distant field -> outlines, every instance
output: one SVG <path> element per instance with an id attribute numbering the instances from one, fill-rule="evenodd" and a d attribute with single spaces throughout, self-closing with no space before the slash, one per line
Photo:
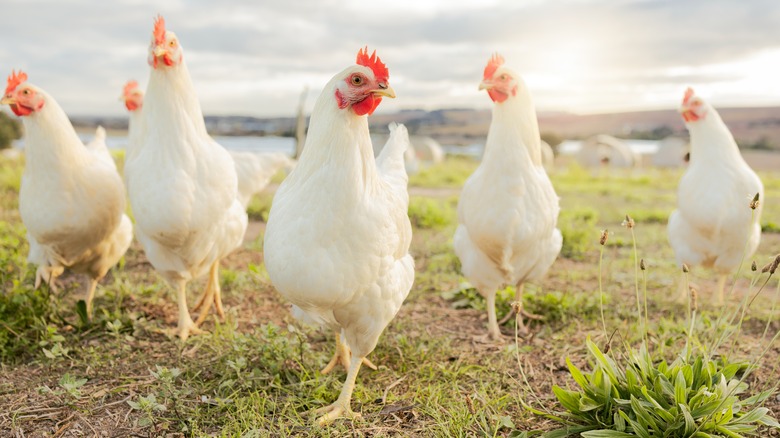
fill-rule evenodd
<path id="1" fill-rule="evenodd" d="M 153 272 L 137 242 L 98 288 L 93 323 L 82 322 L 75 311 L 85 279 L 66 273 L 60 294 L 32 290 L 34 267 L 26 263 L 27 243 L 16 205 L 22 162 L 0 157 L 0 407 L 0 435 L 25 437 L 128 436 L 422 436 L 520 436 L 523 431 L 552 429 L 556 424 L 529 411 L 523 404 L 560 411 L 550 386 L 575 387 L 565 359 L 588 371 L 591 367 L 584 344 L 587 335 L 603 349 L 609 344 L 619 357 L 623 344 L 637 345 L 643 336 L 635 317 L 635 266 L 631 233 L 620 225 L 628 213 L 635 219 L 638 256 L 647 262 L 646 280 L 638 279 L 640 287 L 646 285 L 649 305 L 649 342 L 654 359 L 678 357 L 686 340 L 687 310 L 671 299 L 682 276 L 666 238 L 666 221 L 675 203 L 675 188 L 682 170 L 585 170 L 573 165 L 557 168 L 551 176 L 563 206 L 558 224 L 565 237 L 564 250 L 544 281 L 527 286 L 524 300 L 528 311 L 540 315 L 527 338 L 515 338 L 512 320 L 503 327 L 505 343 L 487 342 L 484 300 L 464 283 L 451 243 L 456 223 L 456 206 L 459 189 L 477 163 L 455 158 L 410 177 L 410 215 L 415 230 L 411 250 L 416 260 L 417 277 L 410 296 L 369 357 L 380 369 L 361 371 L 352 404 L 363 419 L 339 421 L 324 430 L 315 425 L 310 410 L 336 400 L 344 374 L 341 370 L 325 377 L 318 372 L 333 354 L 331 334 L 303 327 L 290 317 L 286 304 L 273 289 L 263 264 L 262 238 L 272 194 L 257 196 L 250 205 L 250 232 L 243 246 L 225 260 L 221 278 L 227 316 L 225 323 L 210 317 L 204 326 L 211 334 L 192 337 L 183 345 L 163 333 L 176 324 L 176 306 L 170 288 Z M 756 255 L 746 260 L 725 308 L 714 307 L 708 298 L 716 283 L 711 271 L 693 268 L 690 278 L 700 294 L 700 311 L 694 337 L 696 345 L 708 345 L 720 332 L 735 327 L 718 317 L 735 310 L 740 299 L 757 291 L 748 265 L 755 260 L 760 268 L 780 252 L 780 170 L 761 173 L 767 191 L 762 222 L 767 230 Z M 780 330 L 777 315 L 777 279 L 773 277 L 749 309 L 743 325 L 716 354 L 731 360 L 756 360 L 758 351 L 771 344 L 762 334 L 767 326 L 770 337 Z M 750 395 L 772 387 L 780 378 L 780 344 L 774 342 L 747 381 Z M 602 229 L 610 230 L 602 268 L 605 324 L 610 336 L 603 335 L 599 301 L 599 236 Z M 499 293 L 499 318 L 508 312 L 514 291 L 509 288 Z M 764 405 L 778 415 L 780 400 L 774 395 Z M 206 282 L 200 280 L 190 288 L 192 301 Z M 762 437 L 778 433 L 764 429 Z"/>

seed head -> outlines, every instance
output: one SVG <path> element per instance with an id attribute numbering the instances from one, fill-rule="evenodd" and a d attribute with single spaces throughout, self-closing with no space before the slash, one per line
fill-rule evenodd
<path id="1" fill-rule="evenodd" d="M 750 208 L 754 210 L 758 207 L 760 203 L 759 198 L 759 193 L 756 193 L 755 195 L 750 202 L 750 205 L 749 203 Z"/>
<path id="2" fill-rule="evenodd" d="M 755 261 L 755 259 L 752 263 L 751 267 L 751 271 L 755 272 L 756 270 L 757 272 L 757 265 Z"/>
<path id="3" fill-rule="evenodd" d="M 635 221 L 627 214 L 626 213 L 625 220 L 620 224 L 623 226 L 629 229 L 633 229 L 635 224 Z"/>
<path id="4" fill-rule="evenodd" d="M 771 261 L 765 265 L 761 270 L 761 273 L 765 273 L 769 271 L 771 267 L 774 262 L 775 261 Z"/>
<path id="5" fill-rule="evenodd" d="M 689 272 L 689 268 L 687 264 L 683 263 L 682 266 L 682 270 L 684 273 L 688 273 Z"/>
<path id="6" fill-rule="evenodd" d="M 600 245 L 604 246 L 607 241 L 609 233 L 609 231 L 605 229 L 601 231 L 600 239 L 599 241 Z"/>
<path id="7" fill-rule="evenodd" d="M 647 270 L 646 269 L 646 267 L 644 259 L 640 259 L 640 269 L 643 271 Z"/>
<path id="8" fill-rule="evenodd" d="M 697 298 L 698 294 L 696 289 L 693 287 L 689 287 L 690 291 L 691 299 L 691 308 L 693 311 L 697 310 Z"/>
<path id="9" fill-rule="evenodd" d="M 770 275 L 774 274 L 780 264 L 780 254 L 778 254 L 772 263 L 769 269 L 769 271 Z"/>

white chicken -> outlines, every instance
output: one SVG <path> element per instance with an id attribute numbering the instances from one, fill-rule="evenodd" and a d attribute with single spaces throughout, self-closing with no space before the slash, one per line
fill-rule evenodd
<path id="1" fill-rule="evenodd" d="M 238 181 L 239 200 L 245 209 L 253 196 L 263 191 L 268 185 L 275 174 L 282 169 L 293 169 L 295 161 L 282 152 L 255 152 L 230 150 L 229 152 L 234 162 Z M 139 124 L 138 120 L 143 104 L 143 94 L 136 81 L 131 80 L 124 86 L 123 93 L 119 99 L 123 100 L 130 115 L 128 131 L 130 137 L 136 134 L 135 126 Z M 128 154 L 135 153 L 128 150 Z"/>
<path id="2" fill-rule="evenodd" d="M 176 331 L 182 340 L 201 330 L 196 327 L 206 318 L 210 306 L 214 304 L 219 315 L 223 316 L 218 270 L 220 260 L 240 245 L 247 225 L 247 216 L 238 199 L 236 172 L 230 154 L 207 134 L 203 117 L 183 56 L 183 51 L 175 34 L 166 30 L 163 18 L 158 16 L 155 23 L 148 61 L 152 68 L 139 123 L 129 135 L 130 151 L 125 167 L 129 196 L 136 222 L 137 235 L 151 264 L 176 290 L 179 313 Z M 207 286 L 195 308 L 203 306 L 196 323 L 192 320 L 187 306 L 186 283 L 208 272 Z"/>
<path id="3" fill-rule="evenodd" d="M 93 154 L 101 158 L 115 169 L 116 169 L 116 164 L 111 155 L 106 143 L 106 130 L 101 126 L 97 126 L 94 137 L 88 142 L 85 145 Z"/>
<path id="4" fill-rule="evenodd" d="M 238 189 L 240 202 L 246 208 L 253 196 L 263 191 L 269 184 L 274 175 L 281 169 L 292 169 L 296 163 L 292 159 L 285 154 L 280 152 L 267 152 L 229 151 L 234 161 L 238 179 Z"/>
<path id="5" fill-rule="evenodd" d="M 750 199 L 757 194 L 764 200 L 764 189 L 760 179 L 744 160 L 733 137 L 715 109 L 687 88 L 680 110 L 690 134 L 690 162 L 679 183 L 677 209 L 671 213 L 668 223 L 668 235 L 679 265 L 712 267 L 719 275 L 716 293 L 716 302 L 722 305 L 726 276 L 737 268 L 743 256 L 747 258 L 751 257 L 758 247 L 761 235 L 760 218 L 762 207 L 760 203 L 753 213 L 748 207 Z M 685 284 L 681 281 L 680 298 L 684 299 L 687 295 Z"/>
<path id="6" fill-rule="evenodd" d="M 484 79 L 478 88 L 486 89 L 494 104 L 492 119 L 481 164 L 465 183 L 458 205 L 459 224 L 454 237 L 454 249 L 462 264 L 462 271 L 479 293 L 486 297 L 488 314 L 488 327 L 490 336 L 497 340 L 501 338 L 495 310 L 495 299 L 498 288 L 505 284 L 516 285 L 516 299 L 520 306 L 519 324 L 524 331 L 522 319 L 522 294 L 525 281 L 540 279 L 554 262 L 562 246 L 562 236 L 556 226 L 559 209 L 559 200 L 543 166 L 537 117 L 529 90 L 520 76 L 503 65 L 504 59 L 498 55 L 493 55 L 484 71 Z"/>
<path id="7" fill-rule="evenodd" d="M 395 97 L 394 92 L 388 83 L 388 70 L 375 53 L 369 56 L 366 50 L 360 50 L 356 63 L 334 76 L 326 86 L 315 104 L 304 149 L 296 167 L 283 182 L 275 195 L 265 235 L 264 253 L 266 267 L 273 284 L 282 295 L 294 304 L 294 313 L 303 313 L 309 319 L 336 331 L 337 351 L 324 373 L 340 362 L 349 369 L 339 397 L 333 404 L 317 410 L 320 424 L 325 424 L 342 415 L 354 416 L 350 402 L 359 368 L 376 345 L 380 335 L 397 313 L 410 290 L 414 279 L 414 262 L 408 252 L 412 235 L 408 214 L 407 175 L 404 168 L 404 151 L 410 146 L 406 127 L 393 125 L 387 145 L 375 160 L 369 133 L 367 118 L 381 102 L 382 96 Z"/>
<path id="8" fill-rule="evenodd" d="M 103 143 L 102 147 L 87 148 L 80 140 L 65 113 L 54 98 L 39 88 L 26 82 L 28 76 L 20 71 L 9 76 L 6 91 L 0 103 L 9 105 L 14 113 L 22 118 L 25 128 L 25 144 L 26 164 L 21 183 L 19 202 L 21 217 L 26 228 L 30 249 L 28 260 L 37 265 L 35 288 L 43 280 L 53 288 L 55 279 L 67 268 L 87 274 L 91 280 L 87 288 L 86 301 L 87 314 L 92 316 L 93 300 L 97 284 L 127 251 L 132 239 L 132 223 L 124 213 L 125 207 L 124 188 L 120 177 Z"/>

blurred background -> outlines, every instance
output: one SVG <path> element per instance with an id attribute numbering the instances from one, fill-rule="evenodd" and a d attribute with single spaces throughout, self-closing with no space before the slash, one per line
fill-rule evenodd
<path id="1" fill-rule="evenodd" d="M 586 158 L 598 166 L 684 165 L 687 135 L 676 109 L 688 85 L 718 108 L 743 150 L 759 151 L 759 159 L 747 159 L 760 167 L 780 165 L 763 153 L 780 147 L 780 6 L 774 0 L 617 1 L 595 0 L 470 1 L 458 0 L 334 1 L 294 0 L 283 2 L 227 1 L 171 1 L 119 0 L 111 2 L 5 0 L 0 31 L 0 74 L 23 68 L 32 83 L 48 91 L 63 106 L 86 141 L 99 123 L 109 129 L 109 147 L 124 146 L 127 115 L 118 97 L 126 80 L 136 78 L 144 89 L 149 71 L 146 59 L 154 15 L 160 13 L 179 38 L 210 130 L 227 148 L 295 151 L 294 134 L 300 106 L 304 122 L 321 88 L 334 74 L 353 62 L 358 48 L 368 45 L 387 64 L 398 99 L 385 100 L 371 119 L 372 131 L 382 134 L 388 121 L 399 120 L 428 143 L 416 152 L 426 162 L 446 153 L 479 156 L 490 119 L 491 100 L 476 88 L 490 54 L 498 51 L 523 76 L 534 97 L 544 138 L 556 153 L 555 162 L 592 150 Z M 5 106 L 0 117 L 0 142 L 17 137 Z M 656 155 L 665 148 L 670 150 L 667 165 Z"/>

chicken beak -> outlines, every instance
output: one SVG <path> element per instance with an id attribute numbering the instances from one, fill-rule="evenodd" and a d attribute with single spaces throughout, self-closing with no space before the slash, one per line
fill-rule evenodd
<path id="1" fill-rule="evenodd" d="M 371 91 L 374 94 L 376 94 L 390 98 L 394 98 L 397 96 L 396 95 L 392 87 L 391 87 L 386 83 L 379 83 L 379 88 Z"/>
<path id="2" fill-rule="evenodd" d="M 156 57 L 159 57 L 164 55 L 165 53 L 166 55 L 166 51 L 165 47 L 161 46 L 156 46 L 153 51 L 153 55 Z"/>
<path id="3" fill-rule="evenodd" d="M 478 87 L 478 90 L 489 90 L 493 88 L 495 86 L 494 85 L 491 81 L 487 80 L 485 80 L 481 82 Z"/>
<path id="4" fill-rule="evenodd" d="M 0 101 L 0 104 L 4 104 L 11 105 L 16 104 L 16 99 L 6 96 L 7 97 L 3 97 Z"/>

